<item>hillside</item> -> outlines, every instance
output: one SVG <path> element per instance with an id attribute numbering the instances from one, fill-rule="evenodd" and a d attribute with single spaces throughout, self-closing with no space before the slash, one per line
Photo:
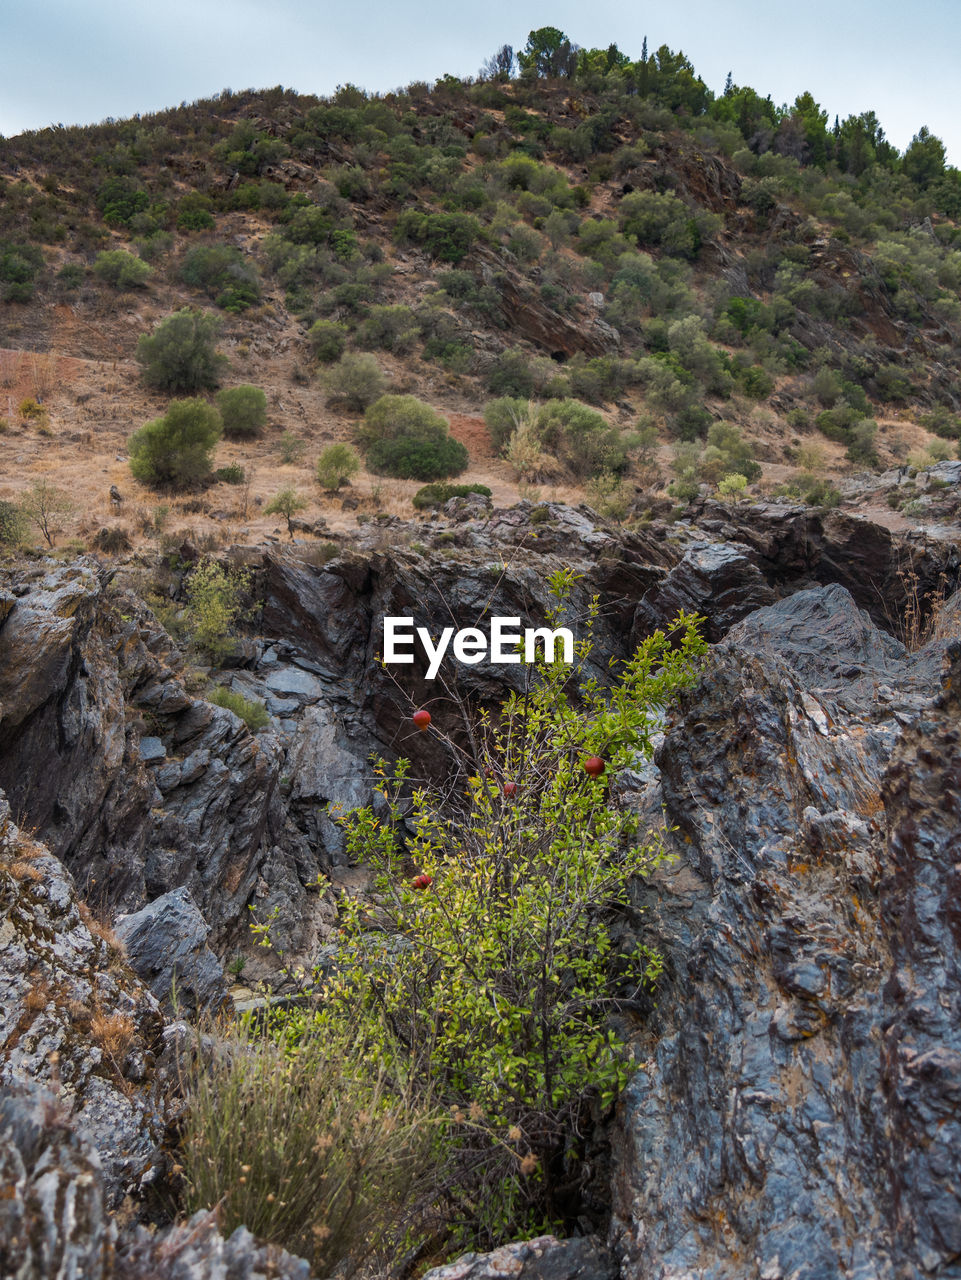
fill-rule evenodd
<path id="1" fill-rule="evenodd" d="M 98 1280 L 894 1280 L 956 1278 L 961 1250 L 961 732 L 961 177 L 924 127 L 901 155 L 871 112 L 836 123 L 806 92 L 785 107 L 731 82 L 714 96 L 681 53 L 578 49 L 556 28 L 539 29 L 519 55 L 501 48 L 476 79 L 317 99 L 278 89 L 224 94 L 152 116 L 0 139 L 0 1278 Z"/>
<path id="2" fill-rule="evenodd" d="M 331 398 L 325 380 L 343 352 L 370 352 L 385 376 L 380 390 L 415 395 L 443 414 L 471 454 L 463 479 L 485 482 L 502 502 L 537 488 L 554 499 L 587 494 L 612 516 L 643 513 L 671 480 L 681 502 L 737 469 L 816 500 L 845 472 L 953 457 L 959 430 L 958 363 L 961 352 L 961 234 L 956 223 L 957 178 L 922 135 L 902 158 L 884 140 L 876 119 L 849 120 L 831 130 L 808 94 L 784 110 L 736 85 L 713 101 L 682 56 L 663 49 L 642 64 L 584 54 L 574 76 L 440 82 L 374 98 L 346 86 L 329 102 L 277 90 L 231 94 L 148 117 L 84 128 L 47 130 L 0 142 L 2 282 L 0 385 L 5 421 L 0 499 L 14 499 L 41 476 L 88 495 L 62 528 L 88 545 L 99 529 L 119 524 L 135 542 L 160 522 L 201 531 L 213 542 L 268 536 L 278 526 L 257 507 L 289 484 L 310 502 L 302 518 L 351 528 L 357 517 L 317 488 L 312 466 L 325 444 L 353 439 L 356 415 Z M 205 309 L 221 321 L 222 385 L 253 384 L 267 392 L 268 427 L 257 440 L 222 442 L 215 466 L 241 466 L 250 482 L 243 495 L 225 484 L 164 500 L 132 480 L 124 460 L 129 434 L 164 411 L 174 391 L 150 393 L 135 359 L 138 338 L 184 306 Z M 547 431 L 510 460 L 503 430 L 492 440 L 481 419 L 488 401 L 505 395 L 522 401 L 570 398 L 594 407 L 615 429 L 610 455 L 573 460 Z M 404 511 L 417 483 L 364 475 L 353 484 L 366 512 Z M 703 451 L 711 427 L 721 452 Z M 108 496 L 111 484 L 124 496 L 123 511 Z"/>

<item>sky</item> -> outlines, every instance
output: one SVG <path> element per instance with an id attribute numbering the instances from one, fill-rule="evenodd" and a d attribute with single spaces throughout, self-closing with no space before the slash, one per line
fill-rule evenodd
<path id="1" fill-rule="evenodd" d="M 615 3 L 611 0 L 484 0 L 455 11 L 443 0 L 347 0 L 98 0 L 0 0 L 0 136 L 55 124 L 79 124 L 146 113 L 232 89 L 284 86 L 320 96 L 349 81 L 371 91 L 386 91 L 446 74 L 475 75 L 484 59 L 505 43 L 522 48 L 531 29 L 552 24 L 582 47 L 606 47 L 613 42 L 635 59 L 646 34 L 651 51 L 664 44 L 683 50 L 712 90 L 721 93 L 727 73 L 781 104 L 809 89 L 832 118 L 874 109 L 889 139 L 903 151 L 922 124 L 945 142 L 949 162 L 961 166 L 961 1 L 949 0 L 674 0 L 674 4 Z"/>

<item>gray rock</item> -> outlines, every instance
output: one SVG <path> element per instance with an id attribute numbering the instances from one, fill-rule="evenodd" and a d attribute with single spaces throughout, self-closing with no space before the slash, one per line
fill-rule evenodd
<path id="1" fill-rule="evenodd" d="M 171 891 L 152 902 L 138 912 L 121 917 L 115 925 L 115 932 L 124 945 L 130 965 L 158 999 L 170 1007 L 173 1002 L 191 1014 L 222 1009 L 229 999 L 223 967 L 207 946 L 209 928 L 185 887 Z"/>
<path id="2" fill-rule="evenodd" d="M 748 548 L 738 544 L 698 542 L 689 548 L 680 563 L 644 596 L 635 613 L 634 630 L 636 642 L 656 629 L 668 627 L 679 612 L 695 613 L 707 618 L 707 638 L 713 641 L 722 638 L 734 623 L 775 600 L 774 593 L 755 563 Z"/>
<path id="3" fill-rule="evenodd" d="M 422 1280 L 615 1280 L 617 1269 L 613 1258 L 601 1241 L 592 1236 L 561 1240 L 549 1234 L 530 1240 L 506 1245 L 486 1254 L 468 1253 L 450 1264 L 427 1272 Z"/>
<path id="4" fill-rule="evenodd" d="M 238 1227 L 227 1240 L 218 1231 L 214 1212 L 197 1212 L 183 1225 L 173 1226 L 152 1235 L 139 1226 L 118 1244 L 113 1280 L 154 1280 L 161 1276 L 166 1280 L 312 1280 L 310 1264 L 277 1246 L 258 1243 L 245 1227 Z"/>
<path id="5" fill-rule="evenodd" d="M 139 746 L 140 759 L 147 763 L 154 763 L 166 759 L 166 749 L 161 739 L 151 736 L 141 738 Z"/>

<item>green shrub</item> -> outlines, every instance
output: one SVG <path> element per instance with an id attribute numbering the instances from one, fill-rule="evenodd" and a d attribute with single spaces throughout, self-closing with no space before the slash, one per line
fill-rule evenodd
<path id="1" fill-rule="evenodd" d="M 141 482 L 154 487 L 186 488 L 207 480 L 212 470 L 212 452 L 222 433 L 221 417 L 214 407 L 199 398 L 172 401 L 165 415 L 148 423 L 129 438 L 128 449 L 132 474 Z"/>
<path id="2" fill-rule="evenodd" d="M 248 700 L 243 695 L 227 686 L 219 685 L 207 694 L 207 700 L 216 705 L 229 710 L 243 720 L 251 732 L 257 732 L 269 723 L 270 717 L 264 704 L 258 700 Z"/>
<path id="3" fill-rule="evenodd" d="M 254 438 L 260 434 L 266 424 L 267 414 L 267 405 L 266 396 L 263 390 L 247 383 L 237 386 L 221 390 L 216 397 L 223 424 L 224 433 L 228 438 L 245 439 Z"/>
<path id="4" fill-rule="evenodd" d="M 232 629 L 242 615 L 242 599 L 250 591 L 251 577 L 249 570 L 227 571 L 224 566 L 208 558 L 200 562 L 187 577 L 185 591 L 186 597 L 183 624 L 191 642 L 218 663 L 233 649 Z"/>
<path id="5" fill-rule="evenodd" d="M 398 352 L 409 351 L 420 336 L 420 328 L 417 320 L 410 308 L 402 305 L 390 306 L 374 306 L 357 329 L 356 340 L 359 346 Z"/>
<path id="6" fill-rule="evenodd" d="M 465 497 L 471 494 L 479 494 L 485 497 L 491 497 L 491 491 L 487 486 L 477 483 L 461 484 L 439 483 L 432 483 L 424 486 L 416 492 L 412 499 L 413 506 L 418 510 L 436 509 L 442 506 L 453 497 Z"/>
<path id="7" fill-rule="evenodd" d="M 283 464 L 295 464 L 302 457 L 306 447 L 304 441 L 297 437 L 288 430 L 283 433 L 278 442 L 278 450 Z"/>
<path id="8" fill-rule="evenodd" d="M 122 290 L 143 287 L 152 273 L 151 267 L 139 258 L 122 250 L 112 250 L 99 253 L 92 269 L 96 276 L 116 288 Z"/>
<path id="9" fill-rule="evenodd" d="M 214 481 L 234 485 L 240 485 L 244 483 L 246 479 L 246 475 L 244 467 L 238 464 L 230 464 L 215 470 L 213 477 Z"/>
<path id="10" fill-rule="evenodd" d="M 343 402 L 349 409 L 364 410 L 385 392 L 386 378 L 373 355 L 356 353 L 345 353 L 324 375 L 323 379 L 332 399 Z"/>
<path id="11" fill-rule="evenodd" d="M 163 391 L 194 391 L 216 388 L 226 360 L 215 352 L 215 344 L 220 332 L 220 324 L 215 316 L 189 308 L 184 308 L 156 325 L 151 335 L 142 335 L 137 343 L 136 357 L 141 366 L 146 386 Z"/>
<path id="12" fill-rule="evenodd" d="M 429 214 L 415 210 L 407 210 L 398 217 L 394 236 L 400 244 L 410 243 L 420 245 L 433 258 L 456 265 L 465 257 L 471 245 L 481 232 L 481 224 L 471 215 L 460 213 Z"/>
<path id="13" fill-rule="evenodd" d="M 494 396 L 527 399 L 534 393 L 534 377 L 527 357 L 521 350 L 507 350 L 497 357 L 486 379 L 487 390 Z"/>
<path id="14" fill-rule="evenodd" d="M 329 364 L 339 359 L 345 350 L 349 331 L 346 326 L 332 320 L 318 319 L 311 327 L 308 333 L 308 340 L 313 354 L 320 363 Z"/>
<path id="15" fill-rule="evenodd" d="M 594 477 L 603 472 L 621 472 L 627 463 L 627 449 L 621 432 L 606 421 L 601 414 L 575 400 L 550 400 L 538 409 L 533 420 L 535 433 L 542 447 L 556 458 L 579 478 Z"/>
<path id="16" fill-rule="evenodd" d="M 518 397 L 502 396 L 487 403 L 484 408 L 483 415 L 492 443 L 498 452 L 503 452 L 513 434 L 523 420 L 527 418 L 530 410 L 529 401 Z"/>
<path id="17" fill-rule="evenodd" d="M 316 464 L 316 474 L 318 482 L 327 492 L 334 492 L 345 482 L 350 480 L 360 469 L 360 459 L 354 450 L 344 443 L 336 443 L 323 450 Z"/>
<path id="18" fill-rule="evenodd" d="M 21 509 L 15 503 L 0 500 L 0 544 L 15 546 L 19 546 L 26 536 L 26 519 Z"/>
<path id="19" fill-rule="evenodd" d="M 221 309 L 234 312 L 245 310 L 260 300 L 260 286 L 255 269 L 236 248 L 222 244 L 198 245 L 189 251 L 184 261 L 181 274 L 185 282 L 206 292 Z"/>
<path id="20" fill-rule="evenodd" d="M 287 486 L 281 489 L 270 501 L 264 509 L 265 514 L 280 514 L 286 519 L 289 537 L 293 539 L 293 520 L 298 513 L 306 508 L 308 504 L 306 499 L 291 487 Z"/>
<path id="21" fill-rule="evenodd" d="M 428 405 L 409 395 L 384 395 L 369 407 L 358 433 L 358 441 L 366 452 L 368 469 L 376 474 L 429 481 L 459 474 L 467 467 L 469 459 L 466 447 L 449 437 L 447 421 Z"/>
<path id="22" fill-rule="evenodd" d="M 525 694 L 511 697 L 468 757 L 467 797 L 462 809 L 447 808 L 443 785 L 419 786 L 409 802 L 405 764 L 377 769 L 383 803 L 345 815 L 350 857 L 374 869 L 379 933 L 371 934 L 366 903 L 342 894 L 337 968 L 323 986 L 318 1012 L 293 1013 L 286 1021 L 289 1043 L 316 1025 L 323 1035 L 358 1027 L 373 1050 L 372 1069 L 406 1081 L 445 1109 L 452 1122 L 439 1133 L 440 1205 L 458 1226 L 446 1248 L 489 1248 L 575 1217 L 592 1172 L 586 1149 L 599 1110 L 609 1109 L 636 1067 L 614 1029 L 612 1014 L 654 983 L 661 961 L 645 945 L 617 946 L 637 876 L 649 873 L 664 856 L 656 836 L 640 832 L 636 813 L 610 802 L 604 781 L 587 775 L 584 760 L 600 754 L 611 777 L 649 753 L 658 717 L 677 689 L 693 684 L 703 647 L 690 619 L 681 617 L 672 643 L 658 631 L 622 667 L 613 690 L 589 677 L 590 626 L 583 626 L 574 672 L 562 661 L 537 664 Z M 562 601 L 550 623 L 559 626 L 575 575 L 562 570 L 551 579 Z M 424 888 L 411 881 L 411 866 L 430 879 Z"/>

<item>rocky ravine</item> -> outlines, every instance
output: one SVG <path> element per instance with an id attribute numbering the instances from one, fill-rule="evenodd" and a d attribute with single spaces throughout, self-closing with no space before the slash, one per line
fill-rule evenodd
<path id="1" fill-rule="evenodd" d="M 172 973 L 189 1007 L 216 1007 L 225 997 L 220 962 L 246 944 L 249 909 L 282 908 L 284 946 L 309 957 L 326 933 L 333 907 L 316 886 L 346 873 L 330 806 L 365 802 L 367 752 L 410 753 L 422 772 L 447 766 L 407 730 L 410 701 L 434 692 L 414 667 L 398 685 L 375 663 L 383 613 L 413 614 L 418 622 L 472 624 L 484 610 L 536 620 L 544 614 L 547 571 L 566 562 L 581 572 L 572 614 L 600 595 L 599 657 L 616 656 L 682 604 L 706 614 L 716 646 L 702 680 L 674 713 L 654 766 L 618 781 L 622 796 L 657 821 L 664 805 L 678 860 L 639 891 L 647 933 L 668 960 L 657 1009 L 638 1035 L 645 1065 L 622 1100 L 616 1122 L 611 1248 L 624 1278 L 961 1275 L 961 1050 L 957 904 L 961 794 L 958 700 L 961 652 L 939 637 L 913 655 L 878 625 L 897 604 L 898 569 L 957 585 L 958 546 L 897 539 L 870 526 L 797 508 L 704 509 L 698 526 L 653 526 L 643 536 L 612 530 L 587 513 L 552 507 L 490 513 L 482 504 L 456 503 L 443 521 L 415 526 L 420 546 L 402 549 L 406 528 L 370 529 L 364 542 L 322 567 L 294 550 L 254 558 L 263 638 L 245 646 L 230 679 L 245 695 L 265 698 L 272 722 L 259 734 L 195 694 L 179 653 L 134 592 L 92 560 L 13 571 L 0 595 L 0 784 L 20 825 L 31 827 L 50 849 L 22 857 L 21 836 L 7 820 L 1 958 L 4 1098 L 1 1127 L 8 1214 L 3 1275 L 151 1274 L 151 1241 L 134 1229 L 118 1235 L 108 1211 L 164 1174 L 163 1139 L 176 1101 L 168 1064 L 177 1029 L 163 1018 Z M 269 1261 L 248 1238 L 224 1243 L 210 1224 L 194 1223 L 175 1249 L 186 1275 L 306 1274 L 295 1260 Z M 611 1261 L 545 1245 L 465 1265 L 464 1274 L 608 1275 Z M 98 914 L 119 921 L 135 974 L 84 919 L 72 881 Z M 497 699 L 504 684 L 474 667 L 458 685 L 471 699 Z M 123 1143 L 105 1142 L 102 1118 L 122 1117 Z M 944 633 L 959 634 L 958 596 L 945 609 Z M 96 1055 L 106 1018 L 122 1038 Z"/>

